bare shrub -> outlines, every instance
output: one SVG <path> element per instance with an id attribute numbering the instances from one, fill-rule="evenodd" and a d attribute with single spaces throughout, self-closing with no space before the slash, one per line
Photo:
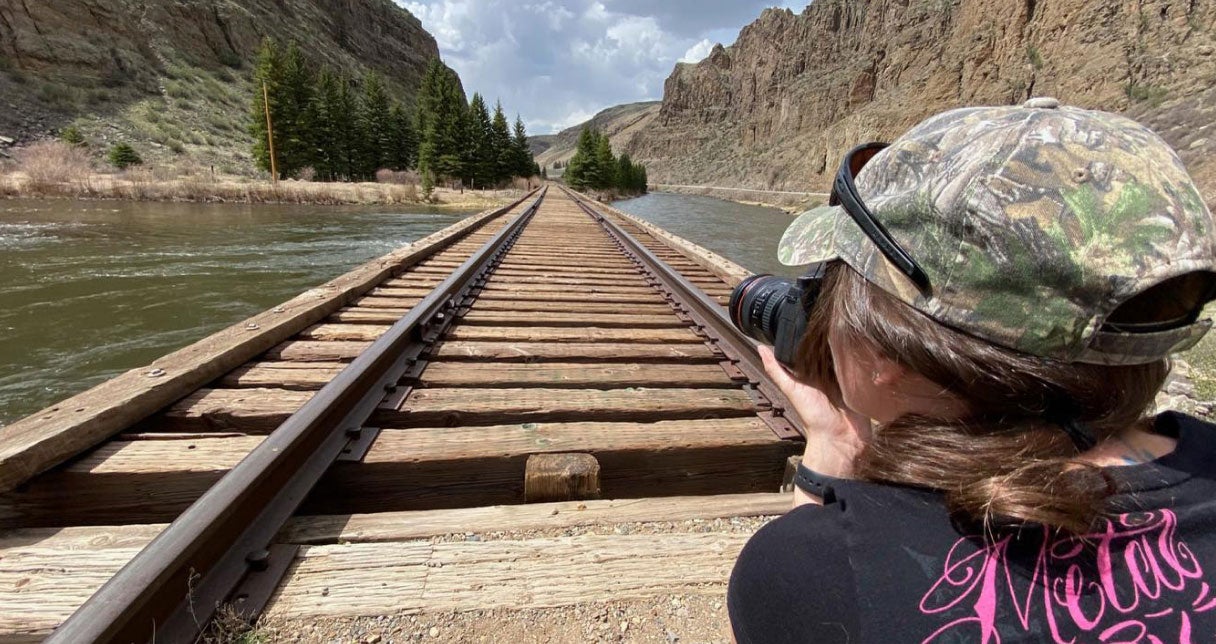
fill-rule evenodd
<path id="1" fill-rule="evenodd" d="M 61 141 L 47 141 L 36 143 L 16 151 L 15 155 L 18 163 L 18 168 L 28 176 L 27 190 L 36 193 L 70 192 L 70 186 L 72 182 L 88 176 L 93 171 L 91 159 L 85 150 Z"/>
<path id="2" fill-rule="evenodd" d="M 517 190 L 527 190 L 530 186 L 530 182 L 528 178 L 515 177 L 512 181 L 512 187 Z"/>
<path id="3" fill-rule="evenodd" d="M 395 171 L 385 168 L 377 171 L 375 175 L 376 183 L 396 184 L 401 185 L 417 183 L 418 179 L 417 173 L 412 171 Z"/>
<path id="4" fill-rule="evenodd" d="M 314 181 L 316 176 L 316 171 L 314 167 L 310 166 L 305 166 L 296 173 L 296 177 L 301 181 L 310 182 Z"/>

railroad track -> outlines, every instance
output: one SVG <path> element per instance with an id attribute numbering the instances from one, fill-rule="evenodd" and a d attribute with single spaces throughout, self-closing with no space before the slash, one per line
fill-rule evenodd
<path id="1" fill-rule="evenodd" d="M 498 211 L 476 216 L 244 323 L 6 428 L 0 443 L 0 641 L 193 641 L 221 605 L 246 616 L 367 615 L 432 608 L 557 605 L 606 592 L 585 580 L 581 592 L 560 582 L 590 556 L 592 576 L 622 596 L 654 594 L 681 583 L 723 581 L 742 538 L 709 542 L 697 535 L 519 542 L 507 549 L 477 542 L 438 553 L 428 536 L 607 522 L 723 517 L 780 512 L 789 500 L 778 493 L 789 457 L 801 451 L 796 422 L 782 415 L 786 403 L 764 377 L 751 344 L 731 330 L 722 308 L 741 270 L 672 235 L 562 189 L 548 187 Z"/>

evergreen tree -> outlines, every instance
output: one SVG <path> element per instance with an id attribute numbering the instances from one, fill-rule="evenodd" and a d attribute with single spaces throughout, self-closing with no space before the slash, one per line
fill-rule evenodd
<path id="1" fill-rule="evenodd" d="M 613 154 L 608 137 L 597 132 L 595 153 L 596 157 L 596 165 L 599 173 L 598 180 L 592 187 L 600 189 L 609 189 L 617 186 L 617 162 Z"/>
<path id="2" fill-rule="evenodd" d="M 491 134 L 491 147 L 496 163 L 495 168 L 494 183 L 501 183 L 511 179 L 515 166 L 515 157 L 511 142 L 510 129 L 500 101 L 496 106 L 492 121 Z"/>
<path id="3" fill-rule="evenodd" d="M 284 65 L 282 52 L 272 38 L 267 37 L 263 40 L 253 72 L 253 80 L 254 88 L 249 131 L 254 141 L 252 152 L 257 167 L 268 172 L 271 168 L 266 117 L 266 103 L 263 90 L 265 85 L 272 120 L 278 117 L 280 105 L 278 100 Z"/>
<path id="4" fill-rule="evenodd" d="M 419 154 L 421 164 L 425 145 L 428 167 L 437 177 L 460 178 L 465 177 L 464 164 L 468 142 L 468 108 L 457 75 L 436 59 L 429 64 L 418 98 L 418 130 L 422 133 Z"/>
<path id="5" fill-rule="evenodd" d="M 389 118 L 390 126 L 390 148 L 388 162 L 388 167 L 398 171 L 409 170 L 415 166 L 419 142 L 418 137 L 414 129 L 413 120 L 400 102 L 394 102 Z"/>
<path id="6" fill-rule="evenodd" d="M 584 128 L 580 133 L 575 153 L 566 166 L 564 177 L 567 183 L 577 190 L 585 190 L 598 180 L 598 172 L 595 166 L 596 162 L 596 140 L 595 131 L 590 128 Z"/>
<path id="7" fill-rule="evenodd" d="M 359 138 L 359 129 L 357 119 L 358 101 L 348 78 L 341 76 L 337 81 L 338 90 L 331 115 L 332 131 L 335 147 L 335 173 L 343 179 L 349 181 L 355 180 L 358 176 L 361 148 Z"/>
<path id="8" fill-rule="evenodd" d="M 470 102 L 469 117 L 470 136 L 473 142 L 473 160 L 472 177 L 474 186 L 480 188 L 489 187 L 495 182 L 496 158 L 492 148 L 492 122 L 484 98 L 476 92 Z"/>
<path id="9" fill-rule="evenodd" d="M 393 155 L 393 137 L 390 100 L 382 79 L 377 73 L 368 71 L 363 78 L 363 89 L 358 116 L 359 140 L 362 144 L 359 174 L 369 179 L 377 170 L 390 166 Z"/>
<path id="10" fill-rule="evenodd" d="M 323 181 L 331 181 L 337 178 L 342 142 L 335 133 L 340 115 L 335 112 L 339 109 L 339 80 L 327 66 L 319 72 L 313 110 L 316 117 L 316 125 L 313 138 L 314 147 L 313 154 L 316 178 Z"/>
<path id="11" fill-rule="evenodd" d="M 301 168 L 313 165 L 315 160 L 317 118 L 313 99 L 315 90 L 316 80 L 308 63 L 297 45 L 293 41 L 282 60 L 282 72 L 275 97 L 280 112 L 274 116 L 275 143 L 278 169 L 281 177 L 295 176 Z"/>
<path id="12" fill-rule="evenodd" d="M 616 187 L 626 191 L 633 192 L 636 181 L 635 169 L 628 154 L 623 152 L 618 160 L 616 177 L 617 177 Z"/>
<path id="13" fill-rule="evenodd" d="M 529 177 L 539 173 L 535 166 L 529 146 L 524 123 L 517 113 L 512 142 L 514 161 L 514 175 L 522 177 Z"/>
<path id="14" fill-rule="evenodd" d="M 133 165 L 139 165 L 143 163 L 142 159 L 134 149 L 129 144 L 123 143 L 117 143 L 112 146 L 107 155 L 107 159 L 109 163 L 120 170 L 123 170 Z"/>

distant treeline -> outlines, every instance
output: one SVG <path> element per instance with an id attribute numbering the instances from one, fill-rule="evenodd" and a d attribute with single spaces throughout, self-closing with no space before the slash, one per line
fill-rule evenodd
<path id="1" fill-rule="evenodd" d="M 569 161 L 563 176 L 564 180 L 572 187 L 579 190 L 594 189 L 604 190 L 615 189 L 630 193 L 642 193 L 647 191 L 647 174 L 644 166 L 632 162 L 628 154 L 623 153 L 618 159 L 613 153 L 608 137 L 594 128 L 586 128 L 581 131 L 576 152 Z"/>
<path id="2" fill-rule="evenodd" d="M 303 176 L 328 181 L 359 181 L 372 179 L 378 170 L 419 170 L 425 189 L 440 180 L 459 181 L 468 186 L 489 187 L 503 184 L 515 176 L 529 177 L 540 173 L 528 148 L 526 130 L 517 116 L 513 135 L 499 104 L 492 119 L 479 93 L 467 104 L 456 74 L 436 59 L 428 67 L 413 110 L 392 95 L 381 76 L 367 71 L 358 82 L 323 65 L 319 67 L 307 61 L 294 42 L 285 51 L 269 38 L 263 42 L 253 76 L 255 88 L 249 129 L 254 138 L 253 154 L 259 169 L 271 170 L 263 87 L 265 83 L 272 121 L 276 167 L 280 178 Z"/>

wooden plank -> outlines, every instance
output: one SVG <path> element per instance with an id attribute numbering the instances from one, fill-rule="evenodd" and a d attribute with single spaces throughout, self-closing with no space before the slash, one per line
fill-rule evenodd
<path id="1" fill-rule="evenodd" d="M 16 491 L 0 493 L 0 523 L 17 526 L 99 525 L 169 521 L 196 499 L 263 440 L 259 435 L 221 438 L 203 438 L 187 441 L 110 441 L 66 466 L 47 472 Z"/>
<path id="2" fill-rule="evenodd" d="M 509 422 L 560 422 L 584 420 L 623 421 L 648 421 L 693 418 L 736 417 L 754 414 L 752 400 L 740 389 L 666 389 L 648 388 L 612 390 L 450 388 L 416 390 L 406 401 L 401 411 L 379 410 L 370 421 L 371 426 L 394 427 L 436 425 L 482 425 Z M 194 432 L 199 431 L 231 431 L 249 433 L 266 433 L 273 430 L 308 400 L 315 392 L 259 388 L 245 389 L 205 389 L 197 391 L 173 406 L 147 428 L 152 431 Z"/>
<path id="3" fill-rule="evenodd" d="M 304 340 L 329 341 L 363 341 L 368 342 L 375 341 L 390 329 L 391 325 L 353 324 L 339 324 L 319 324 L 304 330 L 297 337 Z"/>
<path id="4" fill-rule="evenodd" d="M 384 428 L 401 427 L 479 425 L 524 422 L 574 422 L 588 420 L 645 422 L 694 418 L 724 418 L 754 415 L 755 409 L 750 397 L 741 389 L 642 388 L 597 390 L 585 389 L 527 388 L 513 389 L 439 388 L 415 390 L 404 403 L 400 411 L 380 410 L 373 415 L 369 425 Z"/>
<path id="5" fill-rule="evenodd" d="M 561 501 L 595 499 L 600 496 L 600 466 L 594 456 L 584 453 L 562 453 L 560 454 L 533 454 L 528 456 L 525 467 L 524 496 L 526 503 L 543 503 Z"/>
<path id="6" fill-rule="evenodd" d="M 642 328 L 598 328 L 592 327 L 574 328 L 552 327 L 496 327 L 465 325 L 457 325 L 445 334 L 445 340 L 456 341 L 537 342 L 566 342 L 657 343 L 704 343 L 704 339 L 688 328 L 666 329 Z M 353 337 L 336 337 L 332 339 L 362 339 Z M 370 328 L 362 325 L 356 328 Z"/>
<path id="7" fill-rule="evenodd" d="M 408 309 L 379 309 L 356 307 L 348 307 L 328 317 L 326 321 L 332 323 L 355 324 L 370 324 L 391 325 L 395 323 L 408 312 Z"/>
<path id="8" fill-rule="evenodd" d="M 301 544 L 356 543 L 415 539 L 451 534 L 559 529 L 585 526 L 723 518 L 782 515 L 790 509 L 792 497 L 787 493 L 752 493 L 611 500 L 599 500 L 520 505 L 500 505 L 481 507 L 349 515 L 304 516 L 291 519 L 276 541 Z"/>
<path id="9" fill-rule="evenodd" d="M 551 293 L 526 291 L 522 290 L 500 290 L 498 291 L 484 291 L 477 298 L 476 302 L 489 301 L 503 301 L 514 302 L 527 301 L 591 303 L 614 303 L 627 305 L 660 303 L 664 301 L 657 291 L 650 293 L 628 294 L 600 293 L 558 292 Z"/>
<path id="10" fill-rule="evenodd" d="M 604 602 L 691 592 L 722 595 L 735 560 L 750 534 L 724 534 L 589 535 L 519 541 L 376 543 L 305 547 L 266 611 L 268 619 L 367 616 L 404 613 L 554 607 L 586 602 Z"/>
<path id="11" fill-rule="evenodd" d="M 618 304 L 581 301 L 516 301 L 508 299 L 479 299 L 473 307 L 472 311 L 509 311 L 528 312 L 532 311 L 543 312 L 548 311 L 578 313 L 618 313 L 641 314 L 675 314 L 671 305 L 664 303 L 630 303 L 626 308 Z"/>
<path id="12" fill-rule="evenodd" d="M 800 444 L 779 440 L 755 417 L 636 423 L 533 423 L 478 427 L 424 427 L 383 430 L 362 463 L 336 463 L 306 503 L 306 511 L 314 513 L 377 512 L 523 502 L 526 459 L 533 454 L 581 452 L 593 455 L 600 464 L 603 495 L 618 498 L 653 496 L 658 489 L 667 494 L 713 494 L 777 490 L 787 457 L 800 448 Z M 0 519 L 13 526 L 97 525 L 170 521 L 264 440 L 262 436 L 244 436 L 235 438 L 153 441 L 111 441 L 67 466 L 45 474 L 20 490 L 0 495 Z"/>
<path id="13" fill-rule="evenodd" d="M 348 361 L 352 360 L 368 347 L 372 342 L 359 342 L 349 341 L 335 342 L 313 341 L 289 341 L 278 346 L 269 351 L 265 357 L 271 360 L 317 362 Z"/>
<path id="14" fill-rule="evenodd" d="M 367 296 L 354 301 L 354 305 L 364 308 L 370 308 L 391 309 L 396 310 L 404 308 L 409 309 L 421 302 L 422 298 Z"/>
<path id="15" fill-rule="evenodd" d="M 435 362 L 428 365 L 420 378 L 421 383 L 431 388 L 462 387 L 587 387 L 598 388 L 639 387 L 737 387 L 718 365 L 660 364 L 631 363 L 611 364 L 554 363 L 508 363 L 498 362 L 471 364 L 457 362 Z"/>
<path id="16" fill-rule="evenodd" d="M 420 287 L 416 286 L 414 287 L 377 287 L 370 291 L 369 295 L 373 297 L 415 298 L 420 299 L 425 297 L 433 292 L 434 288 Z"/>
<path id="17" fill-rule="evenodd" d="M 117 433 L 283 341 L 342 307 L 393 273 L 415 263 L 500 213 L 497 209 L 473 216 L 373 261 L 275 307 L 159 359 L 148 366 L 132 370 L 5 427 L 0 434 L 0 491 L 7 490 Z"/>
<path id="18" fill-rule="evenodd" d="M 683 321 L 674 315 L 642 315 L 606 313 L 591 314 L 587 313 L 511 311 L 498 311 L 474 309 L 459 319 L 460 323 L 466 325 L 499 326 L 585 326 L 631 328 L 681 328 L 689 326 L 690 322 Z M 353 322 L 360 318 L 354 317 L 344 317 L 342 321 Z"/>
<path id="19" fill-rule="evenodd" d="M 175 404 L 160 417 L 150 423 L 149 430 L 188 431 L 232 431 L 254 433 L 269 433 L 312 397 L 315 392 L 308 392 L 262 388 L 249 389 L 200 389 Z"/>
<path id="20" fill-rule="evenodd" d="M 229 373 L 219 381 L 222 387 L 244 388 L 257 387 L 270 387 L 286 389 L 309 390 L 319 389 L 329 382 L 346 367 L 347 363 L 333 362 L 294 362 L 272 361 L 251 363 Z"/>
<path id="21" fill-rule="evenodd" d="M 467 342 L 447 341 L 439 344 L 433 354 L 437 359 L 454 360 L 474 360 L 491 359 L 501 361 L 530 362 L 537 361 L 567 361 L 590 360 L 612 362 L 668 362 L 676 360 L 683 362 L 716 362 L 720 359 L 707 344 L 625 344 L 619 345 L 600 343 L 535 343 L 513 342 Z"/>
<path id="22" fill-rule="evenodd" d="M 99 550 L 79 550 L 68 553 L 52 549 L 31 549 L 0 554 L 0 642 L 7 644 L 41 642 L 60 624 L 137 553 L 141 547 L 130 547 Z"/>
<path id="23" fill-rule="evenodd" d="M 639 270 L 631 265 L 623 264 L 618 268 L 598 267 L 582 267 L 575 260 L 568 263 L 533 264 L 517 262 L 505 261 L 500 266 L 500 270 L 504 269 L 525 272 L 542 273 L 556 271 L 565 271 L 588 275 L 639 275 Z"/>
<path id="24" fill-rule="evenodd" d="M 650 294 L 657 293 L 656 288 L 646 285 L 641 279 L 631 280 L 621 280 L 615 285 L 587 285 L 576 287 L 563 284 L 549 284 L 526 282 L 517 282 L 510 278 L 496 278 L 489 281 L 484 287 L 484 291 L 511 291 L 540 293 L 544 292 L 575 293 L 579 294 L 590 293 L 605 293 Z"/>

